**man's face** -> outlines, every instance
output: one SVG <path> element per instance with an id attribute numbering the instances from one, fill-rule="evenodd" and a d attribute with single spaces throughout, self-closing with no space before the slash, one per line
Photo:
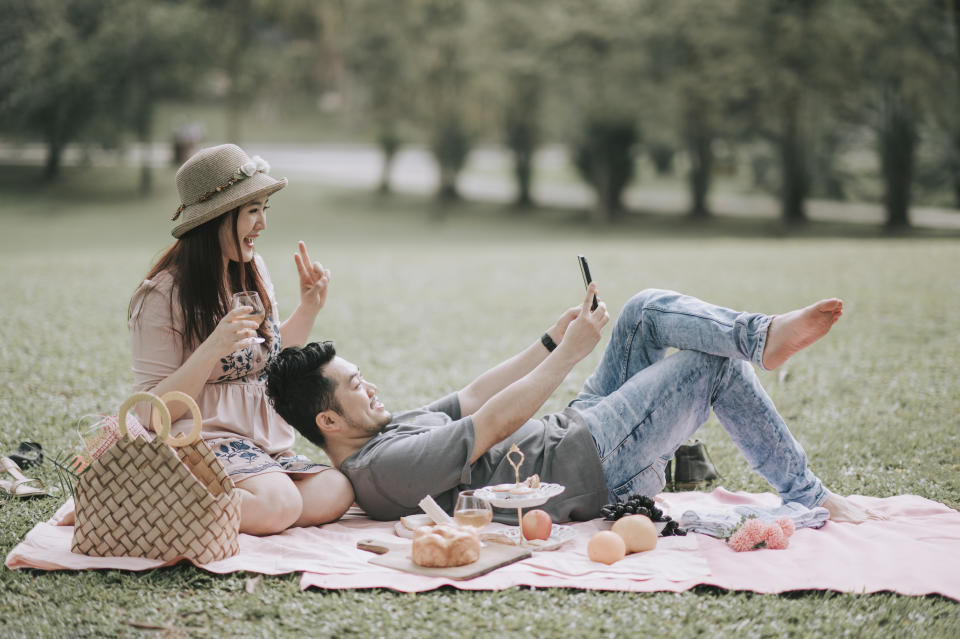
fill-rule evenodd
<path id="1" fill-rule="evenodd" d="M 393 417 L 378 399 L 376 393 L 377 387 L 363 378 L 357 366 L 339 357 L 336 357 L 324 367 L 324 375 L 334 379 L 337 384 L 333 395 L 341 409 L 339 414 L 355 435 L 373 436 L 380 433 Z"/>

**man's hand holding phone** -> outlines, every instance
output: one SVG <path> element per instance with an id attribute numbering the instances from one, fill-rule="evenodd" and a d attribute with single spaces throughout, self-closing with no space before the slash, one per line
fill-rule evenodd
<path id="1" fill-rule="evenodd" d="M 587 287 L 587 293 L 576 317 L 568 326 L 561 345 L 570 349 L 570 353 L 579 361 L 591 352 L 599 342 L 602 336 L 602 330 L 609 320 L 609 316 L 605 303 L 597 301 L 596 295 L 597 289 L 596 283 L 591 282 Z"/>
<path id="2" fill-rule="evenodd" d="M 578 260 L 583 278 L 585 287 L 589 287 L 590 283 L 593 281 L 587 261 L 584 255 L 578 255 Z M 594 295 L 591 310 L 595 310 L 597 308 L 598 302 L 596 295 Z"/>

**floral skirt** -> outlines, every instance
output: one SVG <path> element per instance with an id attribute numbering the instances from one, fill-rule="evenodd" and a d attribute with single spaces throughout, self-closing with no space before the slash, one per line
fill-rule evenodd
<path id="1" fill-rule="evenodd" d="M 217 439 L 206 441 L 231 478 L 235 483 L 254 476 L 270 472 L 283 472 L 289 474 L 316 474 L 332 468 L 328 465 L 316 463 L 304 455 L 270 455 L 247 439 Z"/>

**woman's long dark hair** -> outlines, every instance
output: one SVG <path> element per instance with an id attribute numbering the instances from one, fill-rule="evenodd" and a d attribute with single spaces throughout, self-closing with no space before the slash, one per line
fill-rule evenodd
<path id="1" fill-rule="evenodd" d="M 145 278 L 150 279 L 167 270 L 173 278 L 183 316 L 184 342 L 189 349 L 194 349 L 211 334 L 219 322 L 230 309 L 232 293 L 247 290 L 257 291 L 263 303 L 268 319 L 272 314 L 271 303 L 254 259 L 247 262 L 229 261 L 224 275 L 223 254 L 219 238 L 221 224 L 230 224 L 237 255 L 243 255 L 237 230 L 239 207 L 184 233 L 158 260 Z M 272 338 L 265 321 L 258 330 L 259 335 L 268 340 Z M 131 314 L 134 305 L 132 300 L 127 314 Z"/>

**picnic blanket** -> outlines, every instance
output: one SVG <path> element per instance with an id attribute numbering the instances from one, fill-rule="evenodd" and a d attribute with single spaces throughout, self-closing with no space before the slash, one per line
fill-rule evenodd
<path id="1" fill-rule="evenodd" d="M 960 514 L 942 504 L 912 494 L 883 498 L 851 496 L 852 502 L 889 515 L 888 521 L 869 521 L 859 525 L 828 522 L 820 529 L 797 529 L 787 549 L 734 553 L 722 540 L 699 534 L 661 539 L 655 551 L 630 556 L 608 567 L 586 559 L 586 544 L 592 534 L 611 525 L 600 520 L 571 524 L 577 536 L 558 550 L 535 552 L 533 557 L 465 582 L 410 574 L 367 563 L 372 554 L 356 549 L 358 539 L 369 537 L 396 540 L 392 522 L 374 522 L 355 510 L 336 523 L 319 527 L 291 529 L 279 535 L 264 537 L 241 535 L 239 555 L 198 567 L 216 573 L 246 571 L 270 574 L 302 572 L 300 588 L 388 588 L 409 593 L 448 585 L 471 590 L 503 589 L 518 585 L 646 592 L 686 590 L 700 584 L 765 593 L 812 589 L 861 592 L 891 591 L 907 595 L 939 594 L 960 601 Z M 7 556 L 6 564 L 10 569 L 32 568 L 45 570 L 116 569 L 140 571 L 175 563 L 135 558 L 95 558 L 69 552 L 73 527 L 54 526 L 51 522 L 39 522 Z M 746 504 L 774 508 L 780 500 L 771 493 L 751 494 L 717 488 L 711 493 L 666 493 L 658 497 L 665 512 L 678 519 L 687 509 L 709 511 Z"/>

